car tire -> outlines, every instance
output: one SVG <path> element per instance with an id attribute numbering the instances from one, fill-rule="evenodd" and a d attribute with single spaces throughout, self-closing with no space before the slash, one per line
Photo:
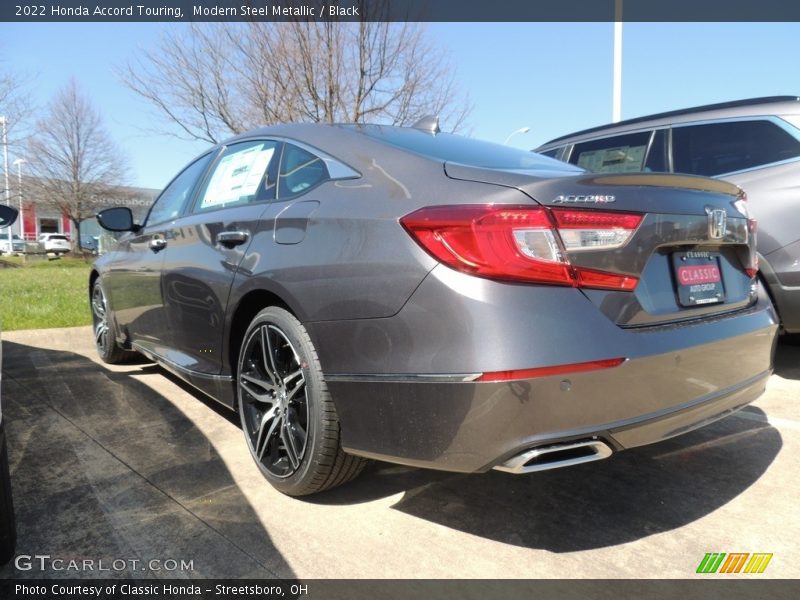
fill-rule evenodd
<path id="1" fill-rule="evenodd" d="M 257 314 L 245 333 L 239 352 L 237 368 L 237 398 L 242 427 L 249 450 L 263 476 L 279 491 L 290 496 L 308 495 L 332 488 L 355 478 L 368 461 L 342 451 L 340 427 L 336 410 L 325 383 L 317 354 L 306 329 L 290 312 L 278 307 L 268 307 Z"/>
<path id="2" fill-rule="evenodd" d="M 12 500 L 10 479 L 7 450 L 5 440 L 5 436 L 0 432 L 2 443 L 0 447 L 0 565 L 6 564 L 12 557 L 15 549 L 16 535 L 15 519 Z"/>
<path id="3" fill-rule="evenodd" d="M 131 354 L 118 346 L 116 339 L 116 328 L 113 320 L 108 312 L 107 297 L 101 283 L 98 279 L 92 287 L 91 298 L 91 305 L 93 325 L 93 330 L 97 352 L 101 359 L 107 364 L 117 364 L 125 361 Z"/>

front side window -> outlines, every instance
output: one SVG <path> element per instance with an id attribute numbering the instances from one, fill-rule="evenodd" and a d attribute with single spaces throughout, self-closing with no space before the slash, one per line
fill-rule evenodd
<path id="1" fill-rule="evenodd" d="M 763 120 L 735 121 L 677 127 L 673 128 L 672 138 L 674 172 L 713 176 L 761 166 L 800 156 L 800 141 L 772 121 Z"/>
<path id="2" fill-rule="evenodd" d="M 147 218 L 147 226 L 154 225 L 173 220 L 179 216 L 188 200 L 190 199 L 199 179 L 204 172 L 213 154 L 209 153 L 188 166 L 176 177 L 158 197 L 153 205 Z"/>
<path id="3" fill-rule="evenodd" d="M 575 144 L 569 162 L 590 171 L 600 173 L 640 172 L 644 170 L 645 155 L 653 132 L 646 131 L 594 140 Z"/>
<path id="4" fill-rule="evenodd" d="M 278 198 L 284 198 L 300 194 L 330 177 L 325 163 L 322 159 L 303 149 L 287 143 L 284 148 L 278 181 Z"/>
<path id="5" fill-rule="evenodd" d="M 278 145 L 275 141 L 260 141 L 244 142 L 228 146 L 218 161 L 203 191 L 199 194 L 195 212 L 234 206 L 273 199 L 275 190 L 275 177 L 271 167 L 277 163 Z"/>

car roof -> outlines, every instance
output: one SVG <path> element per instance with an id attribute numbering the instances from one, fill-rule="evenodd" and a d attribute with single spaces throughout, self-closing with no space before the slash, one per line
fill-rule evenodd
<path id="1" fill-rule="evenodd" d="M 771 96 L 705 105 L 653 114 L 586 129 L 555 138 L 541 145 L 540 148 L 561 142 L 568 142 L 575 138 L 581 138 L 594 133 L 620 133 L 649 126 L 664 126 L 674 123 L 688 122 L 700 119 L 711 119 L 750 116 L 800 114 L 800 96 Z"/>

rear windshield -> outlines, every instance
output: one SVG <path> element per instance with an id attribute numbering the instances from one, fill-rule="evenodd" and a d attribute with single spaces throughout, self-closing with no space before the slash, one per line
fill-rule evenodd
<path id="1" fill-rule="evenodd" d="M 49 238 L 51 240 L 62 240 L 66 241 L 67 240 L 66 236 L 60 235 L 50 235 Z"/>
<path id="2" fill-rule="evenodd" d="M 539 170 L 571 172 L 584 172 L 560 161 L 535 153 L 503 145 L 446 133 L 433 134 L 416 129 L 374 125 L 344 125 L 344 127 L 358 131 L 372 138 L 427 157 L 476 167 L 503 170 Z"/>

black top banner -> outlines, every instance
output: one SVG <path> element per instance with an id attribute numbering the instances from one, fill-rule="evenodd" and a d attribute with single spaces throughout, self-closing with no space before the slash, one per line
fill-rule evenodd
<path id="1" fill-rule="evenodd" d="M 0 21 L 13 22 L 164 22 L 251 21 L 274 22 L 297 20 L 329 21 L 442 22 L 534 22 L 538 21 L 589 22 L 619 21 L 630 22 L 800 22 L 800 3 L 795 0 L 94 0 L 54 0 L 28 2 L 4 0 L 0 8 Z"/>

